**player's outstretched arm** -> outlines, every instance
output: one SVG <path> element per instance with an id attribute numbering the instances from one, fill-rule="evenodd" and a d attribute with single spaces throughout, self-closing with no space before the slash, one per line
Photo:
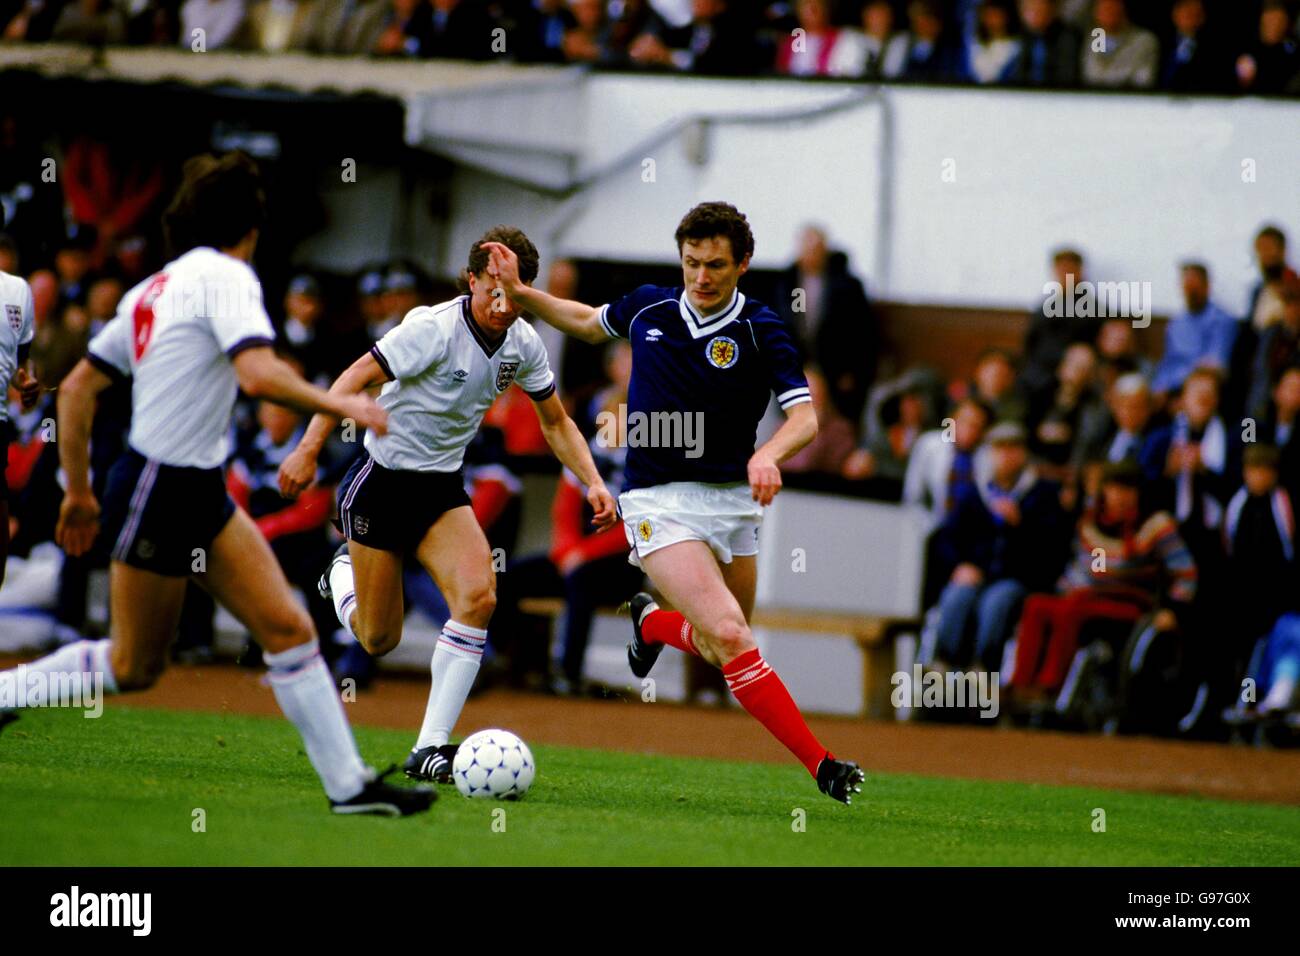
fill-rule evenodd
<path id="1" fill-rule="evenodd" d="M 786 420 L 765 444 L 755 451 L 748 464 L 748 475 L 753 500 L 765 506 L 770 504 L 783 485 L 778 465 L 792 456 L 812 441 L 817 436 L 818 424 L 815 409 L 810 402 L 789 407 Z"/>
<path id="2" fill-rule="evenodd" d="M 517 255 L 504 244 L 493 242 L 486 242 L 481 246 L 489 251 L 488 275 L 496 278 L 507 295 L 525 309 L 566 334 L 594 344 L 606 341 L 609 337 L 601 326 L 598 308 L 571 300 L 560 299 L 528 285 L 519 276 Z"/>
<path id="3" fill-rule="evenodd" d="M 57 398 L 58 450 L 60 464 L 67 480 L 55 534 L 56 542 L 72 557 L 80 556 L 88 551 L 98 535 L 100 507 L 91 489 L 89 455 L 91 429 L 98 395 L 112 384 L 112 379 L 84 357 L 60 385 Z"/>
<path id="4" fill-rule="evenodd" d="M 587 488 L 587 499 L 595 512 L 593 523 L 599 531 L 611 527 L 619 520 L 615 503 L 597 469 L 586 441 L 565 410 L 557 394 L 553 393 L 535 405 L 545 439 L 560 461 L 575 474 Z"/>
<path id="5" fill-rule="evenodd" d="M 359 417 L 318 411 L 311 421 L 298 445 L 283 462 L 278 474 L 281 493 L 286 498 L 295 499 L 314 482 L 319 455 L 330 435 L 343 418 L 352 417 L 365 428 L 365 423 Z M 367 388 L 387 382 L 388 377 L 372 354 L 368 352 L 342 373 L 329 389 L 328 396 L 332 401 L 343 402 L 363 400 L 373 406 L 373 401 L 363 394 Z"/>

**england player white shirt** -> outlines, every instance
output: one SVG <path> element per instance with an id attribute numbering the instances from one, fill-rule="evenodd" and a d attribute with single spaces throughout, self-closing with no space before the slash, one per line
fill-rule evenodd
<path id="1" fill-rule="evenodd" d="M 32 292 L 27 282 L 20 277 L 0 271 L 0 304 L 3 308 L 3 322 L 0 326 L 0 389 L 6 390 L 17 370 L 19 352 L 22 347 L 30 345 L 34 337 L 34 306 Z M 8 414 L 7 401 L 0 397 L 0 422 L 7 422 Z M 0 469 L 5 464 L 0 460 Z"/>
<path id="2" fill-rule="evenodd" d="M 131 376 L 133 413 L 128 444 L 139 454 L 166 465 L 211 469 L 223 466 L 229 455 L 230 418 L 239 387 L 232 359 L 246 348 L 273 345 L 275 332 L 263 305 L 261 285 L 249 264 L 205 246 L 187 252 L 125 294 L 114 318 L 90 341 L 88 359 L 111 377 Z"/>
<path id="3" fill-rule="evenodd" d="M 516 382 L 535 401 L 543 401 L 556 390 L 543 343 L 535 330 L 524 320 L 515 321 L 499 341 L 489 342 L 471 316 L 469 296 L 462 296 L 444 303 L 410 310 L 400 325 L 386 334 L 370 352 L 392 380 L 384 385 L 377 403 L 389 413 L 388 432 L 383 437 L 368 431 L 364 447 L 378 464 L 391 470 L 453 472 L 461 467 L 466 449 L 494 400 Z"/>

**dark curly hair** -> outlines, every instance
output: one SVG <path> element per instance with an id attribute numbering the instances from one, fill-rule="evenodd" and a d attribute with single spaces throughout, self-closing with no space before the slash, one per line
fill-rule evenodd
<path id="1" fill-rule="evenodd" d="M 266 196 L 260 171 L 255 161 L 243 151 L 233 151 L 221 155 L 203 154 L 192 157 L 184 164 L 181 184 L 162 218 L 164 237 L 173 256 L 201 246 L 223 249 L 235 246 L 253 229 L 261 229 L 267 221 Z"/>
<path id="2" fill-rule="evenodd" d="M 489 260 L 489 253 L 482 245 L 487 242 L 496 242 L 506 246 L 515 253 L 519 261 L 519 276 L 525 283 L 531 283 L 539 274 L 539 253 L 535 246 L 521 229 L 505 225 L 499 225 L 490 229 L 471 246 L 468 262 L 468 272 L 479 276 L 486 270 Z"/>
<path id="3" fill-rule="evenodd" d="M 695 206 L 684 216 L 676 230 L 675 237 L 679 254 L 684 243 L 689 240 L 702 240 L 722 236 L 729 240 L 734 260 L 739 263 L 752 254 L 754 249 L 754 239 L 745 215 L 730 204 L 722 202 L 705 202 Z"/>

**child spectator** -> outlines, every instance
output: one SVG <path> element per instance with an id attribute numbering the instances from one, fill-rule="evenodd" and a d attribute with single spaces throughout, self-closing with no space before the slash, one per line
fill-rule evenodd
<path id="1" fill-rule="evenodd" d="M 1076 651 L 1083 626 L 1096 619 L 1135 623 L 1143 614 L 1156 610 L 1152 625 L 1160 632 L 1178 629 L 1196 595 L 1197 568 L 1190 551 L 1181 539 L 1176 522 L 1167 511 L 1145 511 L 1141 497 L 1142 471 L 1132 461 L 1108 464 L 1103 471 L 1100 499 L 1080 520 L 1072 556 L 1054 594 L 1032 594 L 1025 599 L 1009 684 L 1020 693 L 1053 692 L 1061 685 Z"/>

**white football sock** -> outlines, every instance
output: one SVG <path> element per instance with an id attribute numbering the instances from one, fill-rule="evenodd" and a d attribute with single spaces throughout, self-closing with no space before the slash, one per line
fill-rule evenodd
<path id="1" fill-rule="evenodd" d="M 356 609 L 356 598 L 353 568 L 350 556 L 345 555 L 331 563 L 328 576 L 336 616 L 347 633 L 355 639 L 355 635 L 350 620 Z"/>
<path id="2" fill-rule="evenodd" d="M 39 672 L 51 677 L 77 675 L 101 675 L 103 693 L 118 694 L 118 686 L 109 661 L 110 643 L 109 639 L 95 640 L 83 639 L 67 645 L 38 660 L 20 665 L 25 673 Z M 0 680 L 17 680 L 18 668 L 0 672 Z M 13 694 L 6 694 L 4 700 L 15 699 Z"/>
<path id="3" fill-rule="evenodd" d="M 487 635 L 486 630 L 465 625 L 448 619 L 439 638 L 431 662 L 431 688 L 425 716 L 414 750 L 446 744 L 467 698 L 479 668 Z"/>
<path id="4" fill-rule="evenodd" d="M 1275 678 L 1269 692 L 1259 706 L 1259 710 L 1265 712 L 1289 710 L 1295 694 L 1297 684 L 1295 679 L 1289 676 L 1280 676 Z"/>
<path id="5" fill-rule="evenodd" d="M 314 640 L 278 653 L 264 653 L 264 660 L 268 666 L 271 686 L 281 709 L 298 730 L 305 744 L 307 755 L 332 800 L 345 800 L 357 795 L 371 778 L 371 772 L 361 759 L 339 697 L 319 651 L 318 641 Z"/>

